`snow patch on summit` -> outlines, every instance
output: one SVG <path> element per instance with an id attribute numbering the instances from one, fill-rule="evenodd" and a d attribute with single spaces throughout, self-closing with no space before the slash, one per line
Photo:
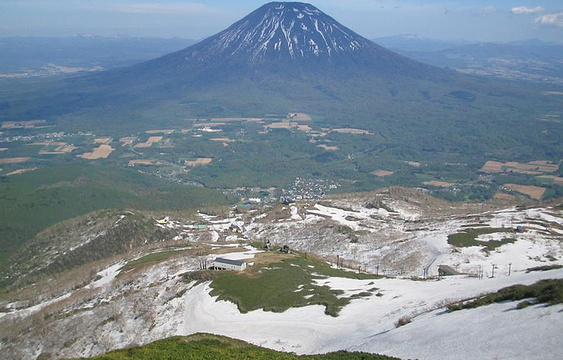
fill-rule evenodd
<path id="1" fill-rule="evenodd" d="M 329 59 L 337 54 L 358 51 L 371 45 L 369 41 L 341 25 L 331 18 L 312 6 L 304 4 L 287 7 L 282 5 L 266 5 L 257 10 L 219 34 L 207 40 L 210 46 L 211 56 L 248 57 L 251 62 L 258 62 L 270 58 L 287 57 L 291 59 L 318 58 L 325 57 Z M 195 51 L 192 56 L 200 56 Z"/>

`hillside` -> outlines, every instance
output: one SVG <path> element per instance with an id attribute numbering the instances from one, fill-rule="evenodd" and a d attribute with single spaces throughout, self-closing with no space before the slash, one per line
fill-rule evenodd
<path id="1" fill-rule="evenodd" d="M 561 287 L 563 250 L 561 240 L 563 228 L 561 206 L 516 206 L 510 203 L 448 203 L 413 189 L 394 188 L 371 193 L 340 195 L 317 201 L 305 201 L 284 205 L 253 205 L 203 211 L 147 213 L 97 212 L 50 227 L 29 245 L 43 244 L 31 259 L 25 251 L 13 259 L 23 281 L 1 294 L 0 333 L 4 342 L 0 354 L 7 359 L 34 359 L 41 354 L 46 358 L 93 356 L 120 348 L 144 345 L 164 338 L 207 332 L 236 338 L 276 350 L 307 354 L 360 350 L 405 358 L 432 359 L 464 359 L 471 350 L 483 359 L 506 355 L 513 359 L 556 359 L 562 349 L 554 334 L 561 326 Z M 242 273 L 206 271 L 216 257 L 245 261 L 249 267 Z M 129 233 L 139 240 L 124 252 L 105 252 L 110 244 L 121 245 L 120 230 L 143 228 L 142 234 Z M 92 254 L 91 248 L 99 249 L 101 256 L 78 263 L 65 262 L 80 253 Z M 448 311 L 471 299 L 481 299 L 483 294 L 493 294 L 462 310 Z M 438 270 L 445 264 L 460 275 L 438 277 Z M 26 265 L 32 260 L 50 276 L 38 276 Z M 291 248 L 289 255 L 276 250 L 285 244 Z M 441 346 L 425 346 L 438 336 Z M 510 290 L 497 291 L 517 284 L 527 285 Z M 547 288 L 538 281 L 554 279 Z M 415 346 L 403 346 L 407 337 Z M 81 224 L 63 232 L 71 224 Z"/>
<path id="2" fill-rule="evenodd" d="M 136 359 L 141 360 L 146 359 L 165 358 L 170 360 L 191 359 L 224 359 L 228 360 L 253 359 L 296 360 L 296 359 L 315 360 L 349 359 L 376 360 L 391 360 L 396 358 L 365 353 L 353 352 L 340 352 L 321 355 L 299 356 L 270 350 L 249 344 L 242 341 L 215 335 L 205 334 L 195 334 L 188 337 L 180 337 L 159 341 L 142 347 L 112 352 L 104 355 L 91 358 L 93 360 L 103 360 Z"/>
<path id="3" fill-rule="evenodd" d="M 23 247 L 41 231 L 50 226 L 65 220 L 97 210 L 110 209 L 186 210 L 218 205 L 225 205 L 229 201 L 221 192 L 173 183 L 131 170 L 112 166 L 78 165 L 61 165 L 1 178 L 0 186 L 0 272 L 10 263 L 10 256 Z M 27 250 L 32 254 L 37 246 Z"/>

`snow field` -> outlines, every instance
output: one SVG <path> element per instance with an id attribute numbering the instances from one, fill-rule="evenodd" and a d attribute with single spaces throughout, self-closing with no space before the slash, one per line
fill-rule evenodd
<path id="1" fill-rule="evenodd" d="M 446 303 L 473 297 L 517 283 L 531 284 L 541 279 L 563 277 L 563 269 L 548 272 L 518 273 L 510 277 L 478 280 L 473 278 L 457 277 L 445 278 L 439 281 L 414 281 L 403 279 L 356 280 L 337 278 L 319 280 L 319 284 L 325 284 L 352 294 L 375 288 L 383 295 L 357 299 L 342 309 L 339 316 L 335 318 L 325 315 L 322 305 L 291 309 L 283 313 L 273 313 L 259 310 L 241 314 L 233 303 L 218 301 L 209 295 L 209 284 L 201 284 L 195 287 L 182 298 L 184 305 L 182 322 L 174 321 L 177 335 L 186 335 L 198 332 L 208 332 L 233 337 L 278 350 L 293 351 L 299 354 L 321 353 L 343 349 L 375 352 L 407 358 L 432 359 L 462 359 L 476 351 L 475 356 L 481 359 L 497 358 L 526 359 L 534 358 L 535 353 L 543 355 L 545 359 L 554 358 L 563 347 L 553 336 L 563 328 L 562 305 L 549 308 L 536 306 L 521 310 L 512 310 L 517 303 L 499 304 L 445 314 L 443 308 Z M 395 323 L 403 316 L 411 317 L 414 322 L 395 329 Z M 531 338 L 528 326 L 539 329 Z"/>

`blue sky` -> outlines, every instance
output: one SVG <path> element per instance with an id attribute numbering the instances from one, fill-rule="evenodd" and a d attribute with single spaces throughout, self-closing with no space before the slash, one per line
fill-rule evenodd
<path id="1" fill-rule="evenodd" d="M 312 0 L 311 3 L 365 37 L 372 38 L 408 33 L 436 39 L 463 39 L 485 41 L 504 41 L 537 38 L 547 41 L 563 42 L 563 0 L 530 1 L 494 0 L 437 0 L 433 1 L 413 0 Z M 248 0 L 243 1 L 231 0 L 189 1 L 173 0 L 0 0 L 0 36 L 63 36 L 79 34 L 89 34 L 106 36 L 121 35 L 148 37 L 172 37 L 200 39 L 216 33 L 268 1 Z"/>

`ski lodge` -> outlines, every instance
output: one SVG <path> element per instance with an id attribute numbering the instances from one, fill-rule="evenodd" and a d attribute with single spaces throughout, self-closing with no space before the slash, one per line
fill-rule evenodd
<path id="1" fill-rule="evenodd" d="M 242 271 L 246 269 L 246 263 L 243 261 L 237 260 L 233 260 L 217 257 L 213 262 L 212 266 L 214 270 L 221 270 L 238 271 Z"/>

